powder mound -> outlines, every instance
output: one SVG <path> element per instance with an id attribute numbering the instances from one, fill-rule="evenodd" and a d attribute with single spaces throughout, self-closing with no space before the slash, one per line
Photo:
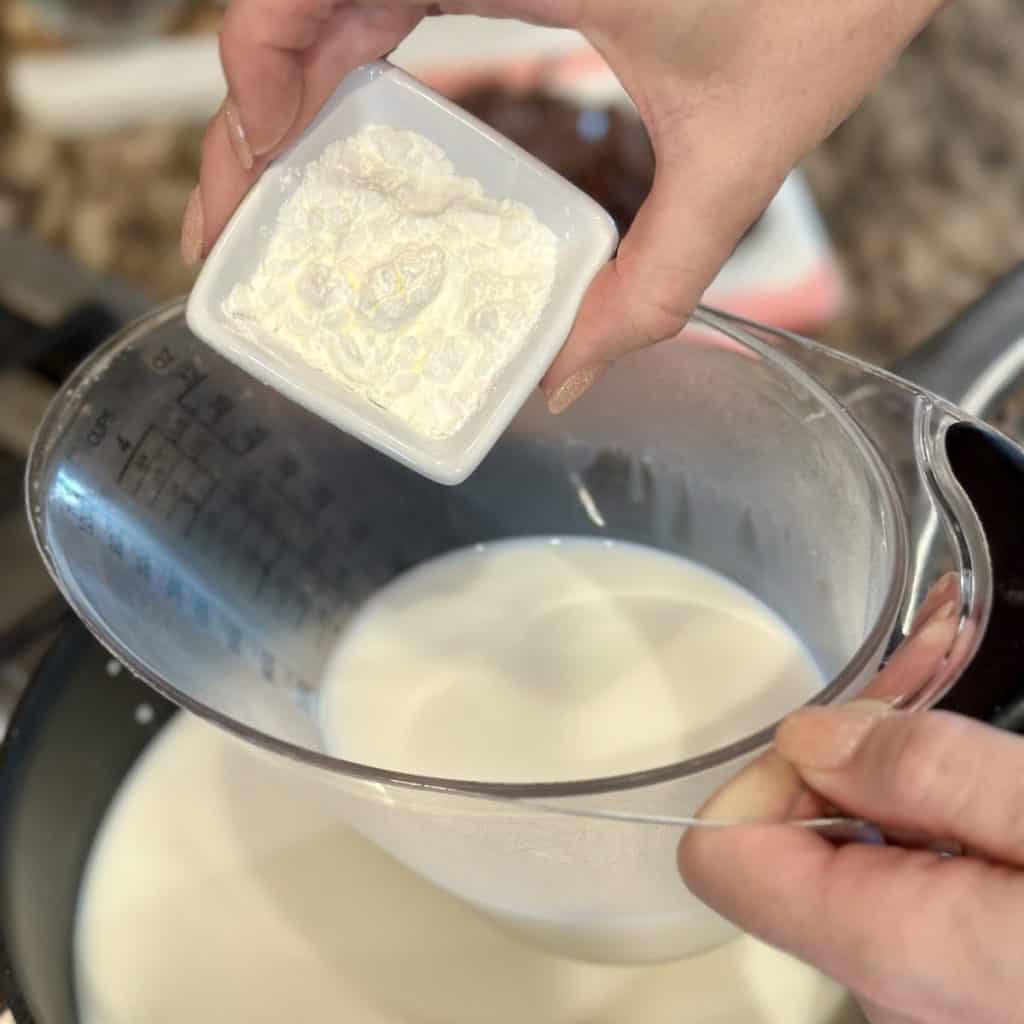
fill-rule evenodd
<path id="1" fill-rule="evenodd" d="M 418 434 L 439 440 L 456 434 L 478 410 L 494 382 L 527 341 L 551 295 L 556 270 L 557 238 L 525 204 L 486 196 L 479 181 L 459 176 L 443 150 L 419 133 L 370 124 L 355 135 L 331 144 L 303 172 L 268 233 L 257 272 L 231 290 L 223 311 L 255 343 L 296 354 L 310 366 L 391 413 Z"/>

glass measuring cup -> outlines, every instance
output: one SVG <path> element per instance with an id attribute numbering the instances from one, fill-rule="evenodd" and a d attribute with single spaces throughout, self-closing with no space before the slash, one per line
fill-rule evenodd
<path id="1" fill-rule="evenodd" d="M 723 942 L 734 930 L 683 889 L 674 866 L 678 830 L 608 816 L 688 816 L 769 743 L 774 722 L 684 762 L 616 778 L 513 786 L 411 776 L 331 758 L 322 748 L 316 715 L 320 670 L 340 630 L 363 601 L 405 569 L 451 549 L 512 536 L 567 534 L 635 541 L 685 555 L 735 579 L 777 611 L 803 639 L 828 681 L 814 701 L 835 703 L 861 694 L 908 635 L 921 597 L 946 569 L 954 570 L 960 609 L 948 657 L 921 672 L 892 676 L 886 696 L 916 708 L 937 701 L 975 657 L 995 606 L 993 547 L 961 481 L 980 455 L 1002 459 L 1005 442 L 939 398 L 805 341 L 703 310 L 686 337 L 622 363 L 589 400 L 553 419 L 539 397 L 530 402 L 480 469 L 458 488 L 433 484 L 337 431 L 235 368 L 189 334 L 176 303 L 130 326 L 84 364 L 61 393 L 40 431 L 29 467 L 28 496 L 34 532 L 48 567 L 72 606 L 119 659 L 163 694 L 293 765 L 319 783 L 350 824 L 418 872 L 525 936 L 566 955 L 613 962 L 668 961 Z"/>

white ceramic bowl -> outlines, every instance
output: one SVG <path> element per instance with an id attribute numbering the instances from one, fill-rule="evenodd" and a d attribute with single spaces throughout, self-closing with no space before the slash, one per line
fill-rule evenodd
<path id="1" fill-rule="evenodd" d="M 189 329 L 228 359 L 318 415 L 421 474 L 444 484 L 459 484 L 478 466 L 542 378 L 567 338 L 588 285 L 613 252 L 619 238 L 612 219 L 596 202 L 530 155 L 411 76 L 385 62 L 375 62 L 349 74 L 309 128 L 288 151 L 275 160 L 246 197 L 211 252 L 192 291 L 187 308 Z M 419 132 L 443 148 L 459 175 L 479 179 L 488 197 L 512 199 L 528 205 L 559 239 L 556 272 L 551 298 L 526 342 L 498 378 L 479 409 L 455 435 L 442 440 L 426 438 L 411 430 L 397 417 L 337 383 L 284 348 L 275 352 L 248 339 L 222 311 L 233 285 L 254 275 L 267 243 L 259 228 L 274 223 L 280 207 L 300 182 L 297 171 L 319 157 L 329 143 L 356 133 L 369 122 Z"/>

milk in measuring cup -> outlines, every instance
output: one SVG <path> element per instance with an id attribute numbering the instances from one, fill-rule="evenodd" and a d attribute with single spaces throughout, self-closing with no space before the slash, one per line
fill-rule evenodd
<path id="1" fill-rule="evenodd" d="M 713 750 L 768 725 L 808 699 L 822 684 L 822 675 L 797 637 L 775 613 L 745 590 L 701 565 L 639 545 L 584 538 L 527 538 L 461 550 L 416 567 L 373 596 L 345 632 L 328 665 L 322 689 L 320 722 L 327 751 L 346 759 L 402 772 L 490 782 L 555 782 L 620 774 L 665 765 Z"/>
<path id="2" fill-rule="evenodd" d="M 535 538 L 504 541 L 455 552 L 420 565 L 381 590 L 361 609 L 333 653 L 322 686 L 320 722 L 325 750 L 340 757 L 397 771 L 437 777 L 513 783 L 572 781 L 654 768 L 712 751 L 774 722 L 821 689 L 822 677 L 808 653 L 787 625 L 751 594 L 701 565 L 639 545 L 580 538 Z M 467 900 L 523 938 L 566 956 L 611 963 L 661 962 L 720 944 L 732 936 L 731 927 L 684 888 L 675 866 L 679 829 L 607 823 L 493 807 L 493 818 L 467 808 L 448 821 L 417 815 L 418 801 L 396 795 L 393 810 L 373 809 L 358 827 L 407 864 Z M 688 815 L 710 791 L 692 805 L 673 802 L 669 811 Z"/>

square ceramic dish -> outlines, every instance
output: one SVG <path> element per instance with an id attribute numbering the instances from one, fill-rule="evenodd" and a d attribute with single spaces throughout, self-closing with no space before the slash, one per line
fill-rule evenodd
<path id="1" fill-rule="evenodd" d="M 545 165 L 408 74 L 383 61 L 360 67 L 346 78 L 302 137 L 270 166 L 244 200 L 207 259 L 187 304 L 189 329 L 229 360 L 331 423 L 419 473 L 444 484 L 459 484 L 477 467 L 534 390 L 566 340 L 587 287 L 612 254 L 619 239 L 613 221 L 599 205 Z M 553 291 L 537 325 L 491 388 L 481 406 L 455 435 L 439 440 L 419 435 L 390 413 L 308 365 L 298 355 L 249 340 L 224 313 L 224 303 L 234 286 L 254 274 L 266 248 L 264 226 L 273 225 L 282 205 L 301 181 L 298 172 L 319 157 L 329 143 L 354 134 L 370 122 L 418 132 L 441 146 L 459 174 L 479 180 L 489 198 L 508 198 L 526 204 L 559 240 Z"/>

